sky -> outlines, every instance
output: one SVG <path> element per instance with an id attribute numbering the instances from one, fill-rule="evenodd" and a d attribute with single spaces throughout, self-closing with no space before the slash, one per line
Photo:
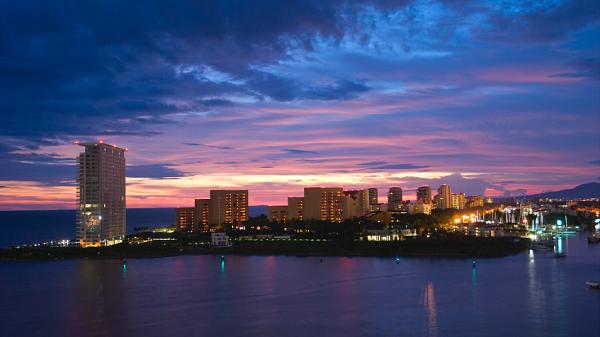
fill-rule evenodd
<path id="1" fill-rule="evenodd" d="M 74 141 L 103 141 L 127 148 L 127 207 L 192 206 L 193 198 L 207 197 L 210 189 L 242 188 L 250 190 L 250 204 L 285 204 L 288 196 L 301 196 L 304 186 L 339 186 L 348 189 L 378 187 L 382 201 L 389 186 L 400 186 L 411 200 L 417 186 L 449 183 L 453 191 L 492 196 L 522 195 L 566 188 L 600 179 L 600 1 L 312 1 L 28 1 L 0 0 L 0 210 L 58 209 L 75 207 L 76 160 L 81 149 Z"/>

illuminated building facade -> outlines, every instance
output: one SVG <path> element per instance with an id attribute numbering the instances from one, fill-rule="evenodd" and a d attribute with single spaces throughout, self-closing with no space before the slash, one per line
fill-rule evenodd
<path id="1" fill-rule="evenodd" d="M 176 207 L 176 230 L 183 232 L 190 232 L 195 231 L 195 207 Z"/>
<path id="2" fill-rule="evenodd" d="M 370 188 L 368 189 L 369 207 L 369 211 L 378 211 L 379 209 L 378 195 L 378 191 L 377 188 Z"/>
<path id="3" fill-rule="evenodd" d="M 417 199 L 417 200 L 414 204 L 410 204 L 409 207 L 409 211 L 408 209 L 409 214 L 423 214 L 430 215 L 432 210 L 432 203 L 430 202 L 425 202 L 421 199 Z"/>
<path id="4" fill-rule="evenodd" d="M 288 222 L 288 206 L 286 205 L 283 205 L 279 206 L 268 206 L 267 209 L 267 216 L 269 221 L 276 222 L 284 223 Z"/>
<path id="5" fill-rule="evenodd" d="M 312 188 L 304 188 L 303 220 L 317 220 L 337 222 L 341 222 L 343 209 L 342 208 L 342 202 L 343 188 L 326 188 L 314 187 Z"/>
<path id="6" fill-rule="evenodd" d="M 401 202 L 402 204 L 402 189 L 399 187 L 391 187 L 388 192 L 388 211 L 396 211 L 400 210 Z"/>
<path id="7" fill-rule="evenodd" d="M 461 210 L 465 208 L 466 202 L 466 198 L 464 193 L 452 193 L 451 196 L 451 208 L 457 209 Z"/>
<path id="8" fill-rule="evenodd" d="M 466 207 L 469 208 L 483 207 L 484 203 L 484 198 L 481 196 L 468 196 L 467 198 Z"/>
<path id="9" fill-rule="evenodd" d="M 304 199 L 303 197 L 288 197 L 288 219 L 291 221 L 303 221 L 303 217 Z"/>
<path id="10" fill-rule="evenodd" d="M 209 224 L 211 227 L 215 226 L 218 228 L 227 228 L 244 226 L 248 219 L 248 190 L 211 190 L 210 193 L 209 218 Z"/>
<path id="11" fill-rule="evenodd" d="M 126 235 L 126 195 L 125 172 L 125 149 L 101 142 L 95 143 L 77 143 L 85 148 L 84 152 L 80 153 L 78 160 L 78 202 L 76 237 L 82 247 L 109 245 L 121 242 Z"/>
<path id="12" fill-rule="evenodd" d="M 419 200 L 423 201 L 425 203 L 431 203 L 432 199 L 432 191 L 430 186 L 422 186 L 418 188 L 417 187 L 416 195 L 416 199 Z"/>
<path id="13" fill-rule="evenodd" d="M 447 209 L 451 208 L 451 195 L 451 191 L 450 186 L 446 185 L 447 184 L 442 184 L 438 189 L 438 193 L 436 196 L 436 207 L 439 209 Z"/>
<path id="14" fill-rule="evenodd" d="M 209 231 L 209 217 L 210 199 L 195 199 L 194 226 L 194 231 Z"/>

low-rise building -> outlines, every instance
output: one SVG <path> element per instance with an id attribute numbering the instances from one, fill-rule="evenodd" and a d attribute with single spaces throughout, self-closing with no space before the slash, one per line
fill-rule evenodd
<path id="1" fill-rule="evenodd" d="M 395 229 L 369 229 L 365 231 L 365 236 L 367 241 L 397 241 L 401 239 L 401 235 L 399 231 Z"/>
<path id="2" fill-rule="evenodd" d="M 229 236 L 224 232 L 214 232 L 212 233 L 211 234 L 211 246 L 216 247 L 229 247 L 231 246 L 231 242 Z"/>

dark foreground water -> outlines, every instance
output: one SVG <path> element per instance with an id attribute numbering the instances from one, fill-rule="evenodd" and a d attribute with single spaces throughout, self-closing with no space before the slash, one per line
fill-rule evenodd
<path id="1" fill-rule="evenodd" d="M 476 269 L 471 269 L 471 260 L 418 258 L 401 258 L 399 263 L 387 258 L 324 258 L 322 263 L 316 258 L 273 256 L 227 256 L 222 264 L 219 256 L 186 256 L 169 258 L 128 260 L 126 271 L 118 260 L 75 260 L 51 262 L 0 262 L 0 336 L 293 336 L 600 336 L 600 291 L 587 289 L 586 280 L 600 280 L 600 245 L 588 246 L 583 236 L 569 238 L 566 244 L 567 258 L 555 259 L 550 253 L 530 255 L 526 253 L 505 258 L 479 260 Z"/>

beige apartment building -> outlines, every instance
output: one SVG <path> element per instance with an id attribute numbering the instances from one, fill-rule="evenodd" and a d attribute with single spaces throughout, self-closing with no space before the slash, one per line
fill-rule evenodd
<path id="1" fill-rule="evenodd" d="M 342 202 L 343 188 L 330 188 L 312 187 L 310 188 L 304 188 L 303 217 L 303 221 L 312 220 L 316 220 L 338 222 L 342 222 Z"/>
<path id="2" fill-rule="evenodd" d="M 228 229 L 227 228 L 244 226 L 248 219 L 248 190 L 210 190 L 209 219 L 209 226 L 212 227 Z"/>

